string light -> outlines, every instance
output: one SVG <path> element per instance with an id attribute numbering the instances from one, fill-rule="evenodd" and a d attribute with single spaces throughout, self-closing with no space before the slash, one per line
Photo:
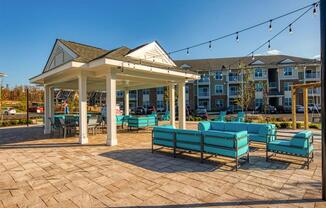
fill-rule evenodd
<path id="1" fill-rule="evenodd" d="M 254 52 L 252 52 L 252 60 L 255 60 Z"/>
<path id="2" fill-rule="evenodd" d="M 270 20 L 269 23 L 269 31 L 272 31 L 272 20 Z"/>
<path id="3" fill-rule="evenodd" d="M 318 4 L 316 2 L 314 5 L 313 11 L 313 15 L 317 15 L 317 10 Z"/>
<path id="4" fill-rule="evenodd" d="M 273 21 L 280 19 L 306 9 L 307 11 L 313 10 L 313 14 L 316 15 L 317 13 L 317 8 L 319 5 L 320 1 L 316 1 L 316 2 L 307 5 L 279 16 L 269 19 L 259 23 L 242 29 L 232 33 L 226 34 L 211 40 L 195 44 L 187 47 L 172 51 L 168 52 L 168 56 L 169 55 L 183 51 L 187 51 L 187 54 L 189 54 L 189 50 L 193 48 L 196 48 L 207 44 L 210 49 L 212 47 L 212 43 L 226 38 L 232 36 L 236 35 L 236 41 L 239 42 L 239 34 L 243 32 L 248 31 L 260 26 L 268 24 L 269 31 L 271 31 L 273 26 Z M 293 30 L 292 26 L 293 22 L 292 23 L 288 25 L 288 29 L 289 33 L 293 33 Z M 162 56 L 161 54 L 153 56 L 151 57 Z M 298 17 L 301 18 L 301 17 L 302 16 Z"/>
<path id="5" fill-rule="evenodd" d="M 292 34 L 293 32 L 292 28 L 292 24 L 290 24 L 289 27 L 289 33 Z"/>
<path id="6" fill-rule="evenodd" d="M 268 48 L 270 51 L 271 47 L 270 40 L 268 40 Z"/>

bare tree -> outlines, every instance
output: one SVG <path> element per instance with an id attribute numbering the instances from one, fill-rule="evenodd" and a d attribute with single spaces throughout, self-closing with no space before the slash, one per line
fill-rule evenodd
<path id="1" fill-rule="evenodd" d="M 255 98 L 255 83 L 253 79 L 252 80 L 252 75 L 250 70 L 249 68 L 245 68 L 241 66 L 240 65 L 241 72 L 242 70 L 241 79 L 242 77 L 241 81 L 243 81 L 244 82 L 239 85 L 238 95 L 236 99 L 235 97 L 235 103 L 239 106 L 246 111 L 251 107 Z"/>

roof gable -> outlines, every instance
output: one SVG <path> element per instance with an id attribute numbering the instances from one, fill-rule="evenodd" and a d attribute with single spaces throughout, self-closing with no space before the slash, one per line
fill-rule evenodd
<path id="1" fill-rule="evenodd" d="M 249 65 L 260 65 L 265 63 L 259 60 L 257 60 L 253 62 Z"/>
<path id="2" fill-rule="evenodd" d="M 126 56 L 127 57 L 144 60 L 151 61 L 161 64 L 169 66 L 176 66 L 172 59 L 169 56 L 159 44 L 155 41 L 154 42 L 147 44 L 141 46 L 134 49 L 129 52 Z"/>
<path id="3" fill-rule="evenodd" d="M 294 61 L 288 58 L 283 60 L 279 63 L 283 64 L 294 63 Z"/>
<path id="4" fill-rule="evenodd" d="M 56 67 L 66 63 L 78 57 L 79 56 L 59 41 L 57 40 L 54 45 L 50 55 L 46 64 L 43 70 L 43 72 L 46 72 Z"/>

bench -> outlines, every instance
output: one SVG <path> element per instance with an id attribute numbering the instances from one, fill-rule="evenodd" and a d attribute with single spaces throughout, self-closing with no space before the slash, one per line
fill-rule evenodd
<path id="1" fill-rule="evenodd" d="M 239 160 L 245 156 L 247 162 L 249 162 L 249 155 L 248 136 L 246 131 L 234 132 L 210 131 L 203 131 L 191 130 L 177 129 L 172 126 L 160 126 L 158 127 L 154 127 L 152 131 L 152 154 L 154 151 L 154 145 L 161 146 L 161 148 L 164 147 L 172 148 L 174 157 L 176 157 L 176 150 L 182 150 L 198 152 L 200 153 L 201 162 L 203 162 L 204 154 L 218 155 L 234 159 L 236 164 L 235 163 L 235 168 L 237 171 L 239 164 Z"/>

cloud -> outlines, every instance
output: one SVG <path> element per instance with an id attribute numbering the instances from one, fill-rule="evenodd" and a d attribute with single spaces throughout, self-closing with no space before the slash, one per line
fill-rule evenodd
<path id="1" fill-rule="evenodd" d="M 319 59 L 321 59 L 321 55 L 319 54 L 314 56 L 313 55 L 313 59 L 321 60 Z"/>
<path id="2" fill-rule="evenodd" d="M 281 51 L 280 51 L 276 49 L 271 49 L 273 50 L 268 50 L 267 53 L 269 55 L 277 55 L 281 54 Z"/>

